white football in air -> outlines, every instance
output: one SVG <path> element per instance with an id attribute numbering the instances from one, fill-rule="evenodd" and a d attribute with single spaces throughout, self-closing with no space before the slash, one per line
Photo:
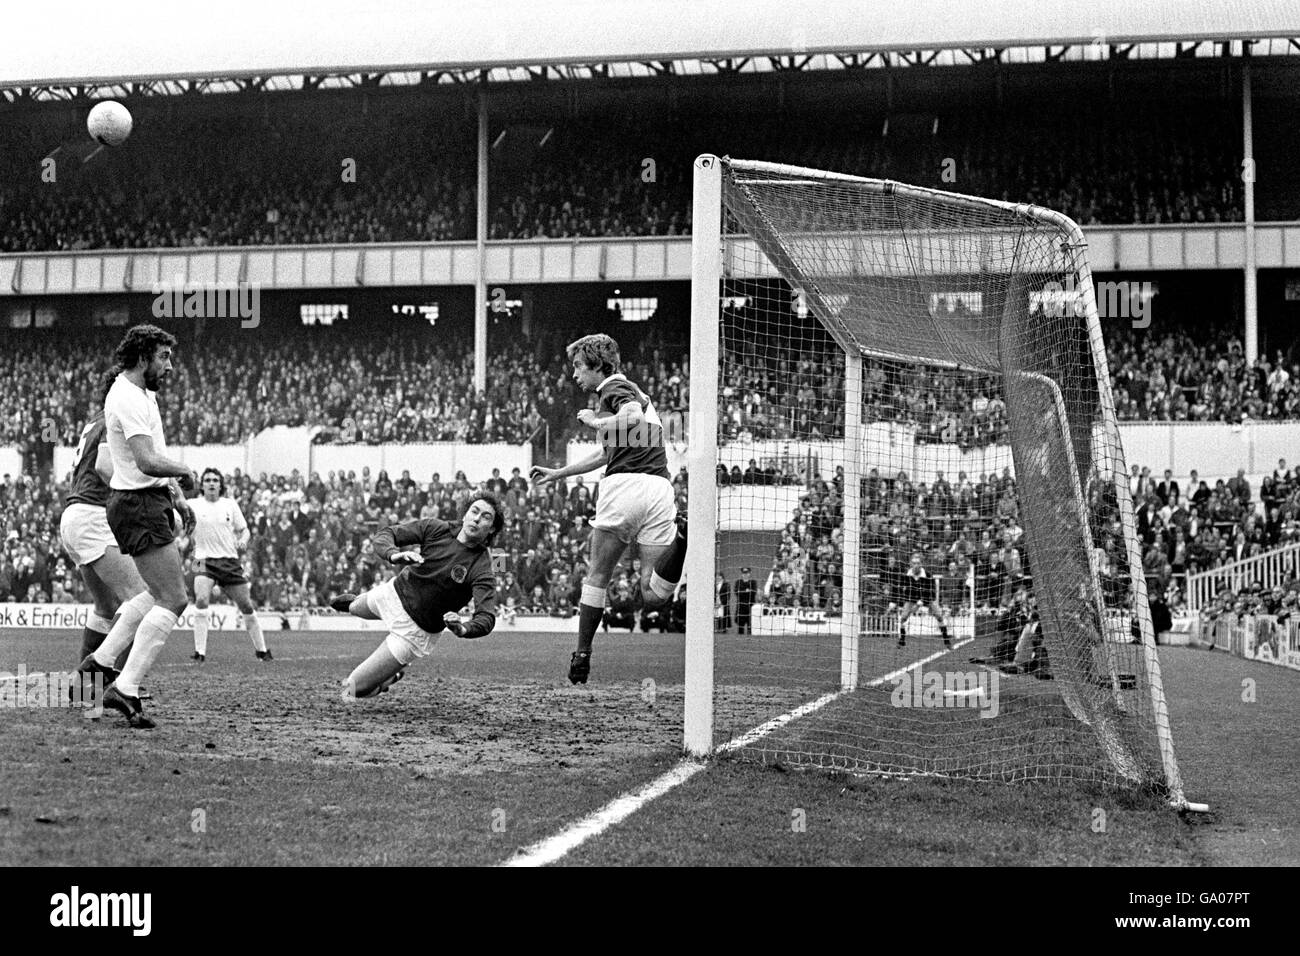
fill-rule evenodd
<path id="1" fill-rule="evenodd" d="M 93 107 L 87 119 L 87 128 L 92 138 L 103 145 L 116 147 L 122 144 L 130 135 L 133 125 L 133 119 L 129 110 L 117 101 L 103 101 Z"/>

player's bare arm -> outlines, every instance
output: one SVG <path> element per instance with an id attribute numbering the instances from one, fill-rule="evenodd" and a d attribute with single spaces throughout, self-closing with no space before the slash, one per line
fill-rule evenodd
<path id="1" fill-rule="evenodd" d="M 644 414 L 640 406 L 635 401 L 626 401 L 615 415 L 599 416 L 593 409 L 582 409 L 576 416 L 581 423 L 600 432 L 610 429 L 626 432 L 646 420 Z"/>
<path id="2" fill-rule="evenodd" d="M 534 465 L 530 471 L 530 476 L 536 485 L 543 485 L 564 478 L 587 473 L 604 465 L 607 460 L 606 452 L 602 449 L 577 462 L 561 468 L 552 469 Z"/>
<path id="3" fill-rule="evenodd" d="M 194 490 L 198 484 L 196 475 L 188 466 L 156 451 L 152 438 L 147 435 L 134 435 L 126 440 L 137 466 L 141 472 L 152 477 L 167 478 L 176 478 L 181 490 L 188 493 Z"/>

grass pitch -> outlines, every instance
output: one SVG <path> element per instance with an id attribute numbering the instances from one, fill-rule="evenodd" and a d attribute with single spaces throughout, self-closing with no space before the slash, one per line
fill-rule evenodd
<path id="1" fill-rule="evenodd" d="M 174 634 L 149 680 L 158 730 L 133 732 L 113 713 L 92 722 L 70 709 L 7 709 L 0 713 L 0 864 L 247 865 L 460 865 L 497 863 L 672 767 L 681 756 L 682 636 L 600 634 L 590 685 L 574 688 L 565 679 L 572 635 L 502 630 L 482 641 L 445 640 L 392 691 L 375 701 L 343 702 L 339 682 L 380 641 L 380 633 L 268 633 L 276 662 L 257 663 L 245 636 L 212 633 L 207 663 L 192 664 L 190 633 Z M 724 759 L 568 855 L 568 864 L 861 864 L 896 865 L 1067 864 L 1300 864 L 1300 825 L 1282 812 L 1300 780 L 1300 755 L 1293 733 L 1300 720 L 1300 673 L 1204 652 L 1161 649 L 1174 739 L 1189 799 L 1210 802 L 1215 813 L 1192 826 L 1149 797 L 1100 788 L 853 777 Z M 0 671 L 71 669 L 80 636 L 68 632 L 11 631 L 0 634 Z"/>

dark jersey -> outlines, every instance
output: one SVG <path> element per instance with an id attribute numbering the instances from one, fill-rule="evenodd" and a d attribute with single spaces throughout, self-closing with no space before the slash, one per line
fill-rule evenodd
<path id="1" fill-rule="evenodd" d="M 466 626 L 465 638 L 480 637 L 491 632 L 495 625 L 497 604 L 496 585 L 489 549 L 485 547 L 471 548 L 460 543 L 455 529 L 447 522 L 434 518 L 426 518 L 384 528 L 373 537 L 374 552 L 384 560 L 397 551 L 417 546 L 424 563 L 404 566 L 395 579 L 395 588 L 404 608 L 418 626 L 427 632 L 438 633 L 445 628 L 443 618 L 446 613 L 460 610 L 473 599 L 475 607 L 473 619 Z"/>
<path id="2" fill-rule="evenodd" d="M 933 581 L 923 567 L 910 567 L 901 575 L 900 590 L 900 599 L 906 602 L 927 604 L 935 601 L 935 590 Z"/>
<path id="3" fill-rule="evenodd" d="M 110 489 L 95 470 L 99 444 L 106 441 L 106 423 L 102 412 L 91 419 L 83 429 L 69 491 L 64 506 L 79 503 L 100 507 L 106 507 Z"/>
<path id="4" fill-rule="evenodd" d="M 634 402 L 641 408 L 644 418 L 643 422 L 635 427 L 624 431 L 614 428 L 602 432 L 601 440 L 606 449 L 606 476 L 623 473 L 636 473 L 656 475 L 669 480 L 669 475 L 661 421 L 648 396 L 621 374 L 615 374 L 604 380 L 597 389 L 602 417 L 615 414 L 628 402 Z"/>

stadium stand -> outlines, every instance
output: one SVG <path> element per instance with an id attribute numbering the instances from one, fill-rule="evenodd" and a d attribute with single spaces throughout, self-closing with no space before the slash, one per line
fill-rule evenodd
<path id="1" fill-rule="evenodd" d="M 1106 109 L 1088 117 L 1028 107 L 863 119 L 852 129 L 773 116 L 662 120 L 625 128 L 615 121 L 537 120 L 546 143 L 510 126 L 492 161 L 490 239 L 673 235 L 690 233 L 690 164 L 700 152 L 722 151 L 1040 204 L 1066 212 L 1082 224 L 1235 222 L 1243 218 L 1241 184 L 1232 146 L 1240 123 L 1232 110 L 1208 104 L 1192 113 L 1150 101 L 1121 112 Z M 129 148 L 90 159 L 69 148 L 57 184 L 42 183 L 33 173 L 50 150 L 48 130 L 16 123 L 6 127 L 0 147 L 0 213 L 6 220 L 0 251 L 466 240 L 474 235 L 473 131 L 457 118 L 417 115 L 400 104 L 358 114 L 343 110 L 322 116 L 263 108 L 255 115 L 150 124 L 145 113 Z M 351 182 L 341 177 L 336 151 L 321 151 L 321 142 L 346 143 L 357 172 Z M 640 177 L 646 157 L 656 161 L 652 180 Z"/>
<path id="2" fill-rule="evenodd" d="M 455 518 L 486 481 L 473 484 L 463 475 L 392 476 L 363 469 L 361 474 L 228 475 L 228 485 L 254 531 L 247 553 L 258 605 L 275 610 L 327 605 L 332 595 L 372 585 L 392 570 L 368 553 L 368 538 L 381 526 L 422 516 Z M 1005 607 L 1033 574 L 1017 542 L 1022 534 L 1013 477 L 955 475 L 951 481 L 922 481 L 873 473 L 863 479 L 864 608 L 882 614 L 891 605 L 889 561 L 919 550 L 933 576 L 963 585 L 973 567 L 977 609 Z M 1253 490 L 1243 476 L 1178 492 L 1140 468 L 1130 482 L 1138 506 L 1136 519 L 1150 593 L 1161 595 L 1177 611 L 1186 575 L 1300 539 L 1300 469 L 1281 468 Z M 595 499 L 588 486 L 564 482 L 545 492 L 530 487 L 526 477 L 513 475 L 502 496 L 508 519 L 497 545 L 507 553 L 509 574 L 501 597 L 514 596 L 515 606 L 549 614 L 573 607 L 585 572 L 585 546 Z M 742 473 L 728 481 L 805 483 L 805 492 L 782 532 L 770 569 L 758 569 L 764 601 L 790 606 L 834 610 L 840 606 L 843 476 L 839 468 L 833 477 Z M 66 486 L 47 479 L 5 475 L 0 483 L 0 602 L 86 600 L 80 581 L 61 552 L 57 528 Z M 1106 530 L 1104 512 L 1096 507 L 1103 553 L 1120 539 Z M 967 601 L 964 590 L 940 590 L 943 603 Z M 1103 561 L 1103 578 L 1121 590 L 1126 586 Z M 686 501 L 685 471 L 674 478 L 680 504 Z"/>
<path id="3" fill-rule="evenodd" d="M 316 442 L 530 442 L 547 426 L 553 447 L 578 434 L 571 410 L 581 401 L 566 370 L 553 359 L 564 351 L 559 336 L 504 341 L 492 352 L 487 390 L 479 396 L 472 391 L 472 352 L 430 335 L 413 335 L 395 328 L 361 334 L 342 329 L 303 328 L 228 339 L 216 350 L 191 337 L 183 340 L 163 411 L 165 428 L 175 444 L 234 443 L 276 424 L 319 426 Z M 1248 366 L 1239 340 L 1227 332 L 1140 334 L 1119 322 L 1107 326 L 1107 345 L 1119 419 L 1134 421 L 1190 421 L 1293 420 L 1300 417 L 1300 361 L 1279 351 Z M 752 336 L 724 355 L 720 421 L 724 440 L 842 438 L 842 416 L 832 398 L 843 375 L 842 355 L 830 349 L 779 347 Z M 75 446 L 83 423 L 98 403 L 101 378 L 119 331 L 35 330 L 13 334 L 0 358 L 0 376 L 13 386 L 0 394 L 0 444 L 17 444 L 51 427 L 62 443 Z M 895 364 L 867 363 L 868 420 L 890 420 L 916 425 L 920 442 L 954 441 L 966 449 L 1000 439 L 1006 428 L 1005 409 L 981 375 L 945 377 L 939 402 L 921 401 L 935 391 L 912 370 Z M 686 411 L 689 386 L 688 355 L 650 338 L 628 341 L 625 371 L 645 388 L 661 414 Z"/>

